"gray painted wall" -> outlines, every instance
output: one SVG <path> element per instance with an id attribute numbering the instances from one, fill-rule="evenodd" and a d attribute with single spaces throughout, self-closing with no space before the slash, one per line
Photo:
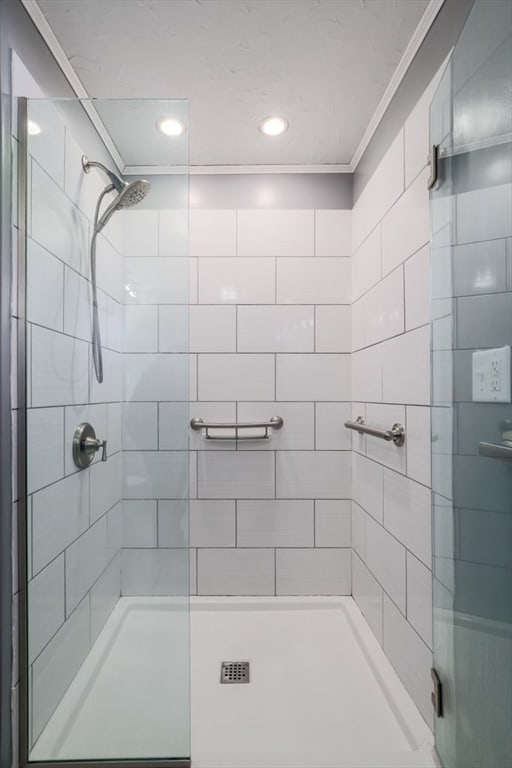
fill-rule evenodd
<path id="1" fill-rule="evenodd" d="M 312 174 L 302 173 L 300 174 L 248 174 L 190 175 L 189 182 L 190 199 L 187 199 L 188 191 L 181 174 L 174 177 L 166 175 L 154 175 L 146 176 L 152 185 L 151 194 L 140 206 L 149 209 L 174 207 L 183 209 L 190 205 L 191 209 L 213 210 L 230 209 L 329 209 L 344 210 L 352 208 L 352 174 Z"/>
<path id="2" fill-rule="evenodd" d="M 350 209 L 352 205 L 352 174 L 246 174 L 242 175 L 222 175 L 218 176 L 200 175 L 190 177 L 191 208 L 211 209 L 215 208 L 246 209 L 271 208 L 278 209 Z"/>

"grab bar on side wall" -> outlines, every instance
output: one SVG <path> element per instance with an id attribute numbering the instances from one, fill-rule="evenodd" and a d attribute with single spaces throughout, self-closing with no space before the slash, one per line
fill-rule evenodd
<path id="1" fill-rule="evenodd" d="M 508 460 L 512 460 L 512 441 L 504 441 L 502 444 L 497 443 L 479 442 L 479 455 L 487 457 Z"/>
<path id="2" fill-rule="evenodd" d="M 368 426 L 364 422 L 363 418 L 360 415 L 355 422 L 349 421 L 345 422 L 344 426 L 348 429 L 357 431 L 361 434 L 367 434 L 388 441 L 393 441 L 396 446 L 402 446 L 405 441 L 405 429 L 401 424 L 395 423 L 390 430 L 385 430 Z"/>
<path id="3" fill-rule="evenodd" d="M 264 422 L 221 423 L 209 422 L 205 422 L 199 417 L 195 417 L 191 419 L 190 424 L 191 430 L 198 431 L 204 430 L 204 438 L 208 440 L 267 440 L 271 438 L 272 434 L 272 430 L 278 430 L 282 428 L 284 424 L 284 420 L 279 416 L 275 416 Z M 263 430 L 261 434 L 242 434 L 248 430 Z M 210 434 L 211 429 L 215 432 L 229 432 L 229 434 Z"/>

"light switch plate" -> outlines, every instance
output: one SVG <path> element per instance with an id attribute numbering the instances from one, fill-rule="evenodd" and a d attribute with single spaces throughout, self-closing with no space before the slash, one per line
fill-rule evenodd
<path id="1" fill-rule="evenodd" d="M 473 401 L 484 402 L 511 402 L 511 353 L 510 345 L 498 348 L 474 351 L 472 357 L 472 395 Z"/>

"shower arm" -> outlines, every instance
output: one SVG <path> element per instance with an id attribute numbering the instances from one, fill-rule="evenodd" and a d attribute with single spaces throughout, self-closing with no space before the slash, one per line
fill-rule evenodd
<path id="1" fill-rule="evenodd" d="M 122 191 L 126 183 L 121 180 L 118 176 L 108 169 L 105 165 L 100 162 L 96 161 L 90 161 L 84 154 L 82 157 L 82 167 L 85 173 L 89 173 L 92 167 L 96 167 L 102 170 L 107 176 L 110 180 L 112 184 L 114 189 L 118 192 Z"/>

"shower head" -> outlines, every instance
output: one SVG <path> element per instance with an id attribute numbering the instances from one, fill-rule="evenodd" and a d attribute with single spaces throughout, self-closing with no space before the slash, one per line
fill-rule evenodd
<path id="1" fill-rule="evenodd" d="M 128 208 L 137 205 L 147 195 L 151 188 L 150 183 L 145 180 L 138 179 L 131 182 L 123 182 L 124 186 L 120 192 L 116 201 L 116 208 Z"/>
<path id="2" fill-rule="evenodd" d="M 98 221 L 96 231 L 99 232 L 104 228 L 114 213 L 118 210 L 135 206 L 142 201 L 151 189 L 150 182 L 143 180 L 136 180 L 132 182 L 122 182 L 123 186 L 117 196 L 106 209 Z"/>
<path id="3" fill-rule="evenodd" d="M 91 167 L 99 167 L 108 177 L 111 183 L 104 191 L 104 193 L 115 190 L 118 194 L 99 219 L 96 226 L 96 233 L 100 232 L 108 222 L 113 214 L 117 210 L 134 206 L 141 202 L 151 189 L 151 185 L 148 181 L 139 179 L 131 182 L 124 181 L 102 164 L 96 161 L 91 161 L 84 155 L 82 158 L 82 165 L 84 172 L 88 173 Z"/>

